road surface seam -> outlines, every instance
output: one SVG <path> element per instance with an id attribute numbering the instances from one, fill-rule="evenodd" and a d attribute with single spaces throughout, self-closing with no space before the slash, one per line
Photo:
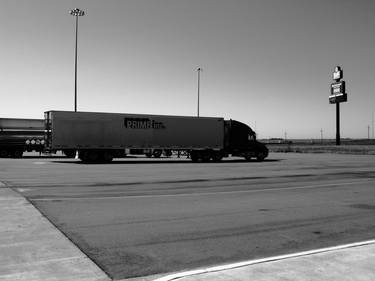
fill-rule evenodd
<path id="1" fill-rule="evenodd" d="M 171 274 L 154 280 L 157 281 L 169 281 L 179 279 L 185 277 L 201 274 L 209 273 L 226 270 L 257 264 L 288 259 L 293 258 L 311 255 L 321 253 L 328 252 L 350 248 L 363 246 L 373 244 L 375 244 L 375 238 L 374 240 L 370 240 L 348 244 L 318 249 L 283 255 L 260 259 L 252 260 L 219 266 L 215 266 L 203 269 L 200 269 Z"/>
<path id="2" fill-rule="evenodd" d="M 146 195 L 133 195 L 118 196 L 86 197 L 80 197 L 76 198 L 72 197 L 34 198 L 29 198 L 29 200 L 34 201 L 48 201 L 71 200 L 94 200 L 117 199 L 128 199 L 145 198 L 168 197 L 192 196 L 211 195 L 226 194 L 247 193 L 264 192 L 273 191 L 294 190 L 303 189 L 307 189 L 319 187 L 325 187 L 345 185 L 349 185 L 375 182 L 374 180 L 362 180 L 360 181 L 351 182 L 343 183 L 334 183 L 326 184 L 312 185 L 292 187 L 277 188 L 255 189 L 250 190 L 228 191 L 206 192 L 198 193 L 200 192 L 192 193 L 170 194 Z"/>

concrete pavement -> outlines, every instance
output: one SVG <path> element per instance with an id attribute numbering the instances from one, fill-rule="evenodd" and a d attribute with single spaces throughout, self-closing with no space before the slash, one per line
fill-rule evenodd
<path id="1" fill-rule="evenodd" d="M 3 281 L 43 281 L 62 280 L 71 281 L 104 281 L 111 280 L 106 274 L 83 253 L 31 205 L 26 199 L 10 189 L 5 187 L 0 181 L 0 280 Z"/>
<path id="2" fill-rule="evenodd" d="M 0 240 L 0 281 L 21 280 L 35 281 L 44 280 L 89 281 L 107 281 L 111 279 L 43 216 L 23 197 L 12 190 L 7 188 L 0 183 Z M 262 280 L 266 281 L 275 280 L 356 280 L 375 280 L 375 241 L 369 241 L 366 243 L 349 245 L 342 247 L 326 249 L 319 251 L 301 253 L 297 255 L 282 256 L 260 260 L 195 270 L 176 274 L 152 276 L 137 278 L 131 280 L 157 280 L 162 281 L 173 280 L 188 281 L 211 280 Z"/>
<path id="3" fill-rule="evenodd" d="M 270 281 L 278 281 L 282 280 L 295 281 L 315 281 L 319 280 L 340 281 L 354 281 L 352 280 L 370 281 L 375 280 L 375 240 L 374 240 L 334 247 L 288 255 L 227 265 L 195 270 L 186 272 L 182 272 L 161 277 L 156 279 L 156 281 L 168 281 L 172 280 L 187 281 L 205 281 L 209 280 L 228 281 L 241 281 L 245 280 Z"/>

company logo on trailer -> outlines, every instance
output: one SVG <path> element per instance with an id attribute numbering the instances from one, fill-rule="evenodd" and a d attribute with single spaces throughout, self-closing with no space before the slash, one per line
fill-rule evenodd
<path id="1" fill-rule="evenodd" d="M 165 126 L 162 122 L 158 122 L 154 120 L 152 120 L 148 118 L 125 118 L 124 120 L 124 124 L 125 128 L 130 129 L 163 129 L 166 127 Z"/>

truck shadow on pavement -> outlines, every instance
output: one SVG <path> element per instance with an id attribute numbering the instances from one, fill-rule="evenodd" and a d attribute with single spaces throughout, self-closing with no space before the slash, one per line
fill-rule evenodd
<path id="1" fill-rule="evenodd" d="M 65 156 L 47 156 L 41 155 L 43 156 L 21 156 L 23 157 L 18 159 L 70 159 Z"/>
<path id="2" fill-rule="evenodd" d="M 173 160 L 169 160 L 168 158 L 157 160 L 150 159 L 148 160 L 137 160 L 140 158 L 134 158 L 131 160 L 115 160 L 109 163 L 85 163 L 79 160 L 75 160 L 71 159 L 72 160 L 58 161 L 52 161 L 55 163 L 73 164 L 84 165 L 108 165 L 131 164 L 180 164 L 203 165 L 218 165 L 234 163 L 244 163 L 259 164 L 271 162 L 276 162 L 283 161 L 283 159 L 266 159 L 261 162 L 254 159 L 249 161 L 244 160 L 240 159 L 230 160 L 223 160 L 219 162 L 193 162 L 189 159 Z"/>

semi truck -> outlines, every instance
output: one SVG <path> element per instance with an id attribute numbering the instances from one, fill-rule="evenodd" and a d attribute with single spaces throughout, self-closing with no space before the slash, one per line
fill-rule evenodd
<path id="1" fill-rule="evenodd" d="M 11 157 L 18 158 L 22 157 L 23 153 L 27 151 L 33 151 L 42 152 L 44 145 L 44 119 L 31 119 L 9 118 L 0 118 L 0 158 Z"/>
<path id="2" fill-rule="evenodd" d="M 45 146 L 47 151 L 65 150 L 70 151 L 77 151 L 79 159 L 87 163 L 103 162 L 102 163 L 110 162 L 116 157 L 123 156 L 126 150 L 140 150 L 160 153 L 164 151 L 176 151 L 187 154 L 193 162 L 221 161 L 223 157 L 234 156 L 244 157 L 248 161 L 253 158 L 262 161 L 268 156 L 268 150 L 265 145 L 257 141 L 255 132 L 246 124 L 233 120 L 226 120 L 220 117 L 202 117 L 117 113 L 58 111 L 46 111 L 45 116 Z"/>

